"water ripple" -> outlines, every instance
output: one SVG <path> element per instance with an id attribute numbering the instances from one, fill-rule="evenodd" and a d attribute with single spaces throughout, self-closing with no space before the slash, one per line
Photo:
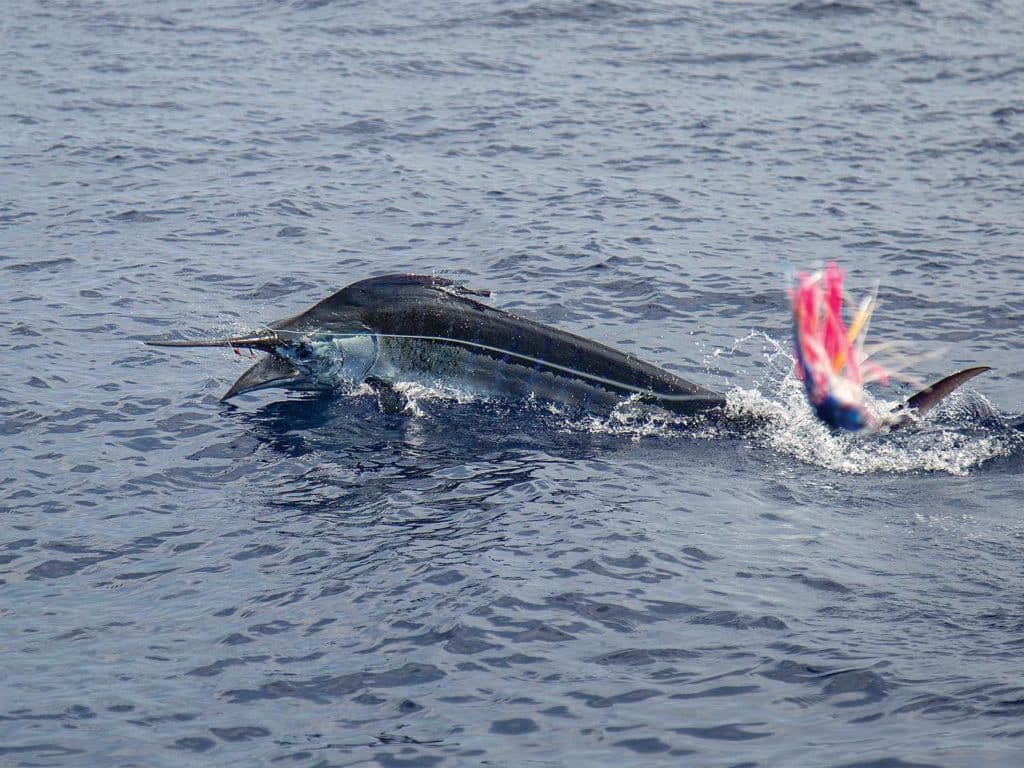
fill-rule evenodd
<path id="1" fill-rule="evenodd" d="M 0 709 L 0 763 L 15 765 L 479 765 L 1017 765 L 1023 689 L 1015 682 L 1024 628 L 1019 593 L 1022 357 L 1021 96 L 1021 10 L 1013 4 L 823 1 L 700 4 L 508 0 L 497 5 L 251 0 L 230 5 L 13 3 L 0 26 L 6 183 L 0 204 L 0 362 L 0 632 L 6 696 Z M 620 347 L 729 394 L 730 420 L 716 424 L 678 420 L 627 403 L 606 420 L 416 391 L 417 414 L 382 415 L 374 398 L 268 394 L 225 406 L 218 398 L 248 362 L 227 352 L 169 356 L 141 346 L 144 338 L 238 331 L 290 313 L 361 277 L 398 271 L 443 274 L 495 291 L 495 304 Z M 784 290 L 795 270 L 844 261 L 854 288 L 880 287 L 875 338 L 908 341 L 908 354 L 937 352 L 912 368 L 927 380 L 973 364 L 996 366 L 918 430 L 870 437 L 833 436 L 811 419 L 793 374 Z M 878 406 L 901 399 L 897 388 L 878 392 Z"/>

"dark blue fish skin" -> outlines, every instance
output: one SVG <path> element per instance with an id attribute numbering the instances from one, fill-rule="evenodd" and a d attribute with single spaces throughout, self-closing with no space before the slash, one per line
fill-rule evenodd
<path id="1" fill-rule="evenodd" d="M 313 348 L 324 341 L 344 347 L 356 339 L 371 340 L 375 352 L 356 376 L 399 381 L 405 372 L 435 376 L 435 380 L 469 381 L 478 389 L 515 397 L 534 397 L 580 408 L 605 411 L 628 396 L 686 415 L 719 411 L 725 404 L 725 397 L 607 345 L 491 307 L 475 299 L 488 293 L 472 290 L 440 277 L 403 274 L 368 278 L 338 291 L 297 316 L 268 324 L 265 328 L 242 337 L 189 341 L 150 341 L 155 346 L 228 346 L 256 349 L 271 353 L 236 380 L 223 399 L 248 391 L 275 386 L 303 389 L 316 388 L 316 367 L 331 364 L 316 359 Z"/>
<path id="2" fill-rule="evenodd" d="M 365 333 L 404 337 L 420 337 L 423 345 L 457 346 L 506 366 L 527 367 L 536 375 L 545 373 L 566 379 L 566 384 L 581 383 L 624 397 L 640 394 L 644 400 L 678 413 L 695 414 L 721 408 L 725 403 L 724 396 L 599 342 L 491 307 L 473 298 L 487 293 L 469 290 L 445 278 L 415 275 L 389 275 L 356 282 L 295 317 L 269 326 L 283 336 L 335 333 Z"/>

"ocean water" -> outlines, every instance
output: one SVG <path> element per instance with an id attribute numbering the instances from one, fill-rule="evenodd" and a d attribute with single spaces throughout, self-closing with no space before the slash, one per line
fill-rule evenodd
<path id="1" fill-rule="evenodd" d="M 0 765 L 73 766 L 1019 766 L 1024 749 L 1024 449 L 1018 429 L 1024 374 L 1024 6 L 1011 2 L 422 2 L 7 0 L 0 24 L 0 554 Z M 569 416 L 540 407 L 417 392 L 415 413 L 383 415 L 372 398 L 269 392 L 221 404 L 218 399 L 248 362 L 222 350 L 151 350 L 142 339 L 236 331 L 296 312 L 355 279 L 398 271 L 444 275 L 495 291 L 495 305 L 605 341 L 724 393 L 749 430 L 692 429 L 627 405 L 606 420 Z M 813 421 L 792 378 L 785 290 L 797 270 L 839 261 L 855 293 L 880 287 L 873 338 L 896 341 L 909 373 L 928 381 L 970 364 L 994 366 L 918 430 L 887 436 L 833 436 Z M 898 386 L 875 395 L 896 402 L 910 389 Z"/>

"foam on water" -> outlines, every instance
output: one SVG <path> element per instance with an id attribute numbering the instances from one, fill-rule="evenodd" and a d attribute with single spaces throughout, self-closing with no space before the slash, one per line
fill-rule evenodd
<path id="1" fill-rule="evenodd" d="M 948 417 L 958 408 L 955 402 L 921 424 L 901 431 L 888 433 L 850 433 L 831 430 L 818 420 L 807 406 L 800 382 L 792 378 L 787 380 L 778 397 L 772 398 L 756 390 L 735 390 L 728 393 L 727 412 L 735 419 L 754 419 L 763 425 L 749 435 L 759 444 L 807 463 L 833 471 L 850 474 L 928 472 L 942 472 L 954 475 L 965 475 L 985 462 L 1020 449 L 1020 438 L 1010 430 L 982 426 L 972 422 Z M 968 397 L 981 397 L 976 395 L 954 395 L 961 403 Z"/>
<path id="2" fill-rule="evenodd" d="M 474 402 L 481 402 L 486 400 L 473 393 L 453 387 L 426 384 L 419 382 L 407 381 L 395 383 L 394 389 L 404 396 L 406 403 L 402 412 L 415 417 L 423 417 L 427 415 L 422 406 L 427 402 L 434 401 L 449 401 L 453 403 L 463 405 Z"/>
<path id="3" fill-rule="evenodd" d="M 794 361 L 787 344 L 761 332 L 752 332 L 736 341 L 729 350 L 715 350 L 716 356 L 732 353 L 753 341 L 760 341 L 763 372 L 753 388 L 736 388 L 727 392 L 727 415 L 730 422 L 748 426 L 744 435 L 764 446 L 812 465 L 847 474 L 933 472 L 963 475 L 992 459 L 1009 455 L 1021 449 L 1021 435 L 1009 427 L 986 399 L 971 388 L 956 392 L 918 425 L 892 432 L 836 432 L 819 421 L 808 406 L 802 383 L 794 376 Z M 868 392 L 868 405 L 877 415 L 888 413 L 903 402 L 902 398 L 887 400 Z"/>
<path id="4" fill-rule="evenodd" d="M 638 442 L 648 438 L 679 439 L 742 439 L 817 467 L 846 474 L 938 472 L 962 476 L 995 458 L 1011 455 L 1024 447 L 1019 433 L 1006 427 L 985 398 L 972 391 L 957 393 L 920 424 L 894 432 L 870 433 L 836 432 L 823 425 L 808 408 L 801 383 L 788 373 L 774 387 L 766 386 L 764 390 L 736 388 L 728 392 L 724 419 L 717 420 L 699 416 L 680 416 L 645 404 L 637 397 L 627 398 L 608 415 L 574 414 L 554 404 L 533 401 L 516 405 L 555 417 L 554 429 L 620 437 Z M 452 387 L 400 381 L 395 387 L 408 401 L 403 413 L 418 419 L 429 416 L 424 407 L 428 402 L 447 402 L 457 406 L 472 404 L 496 406 L 503 401 Z M 871 406 L 882 413 L 898 403 L 872 399 Z M 370 394 L 369 388 L 360 388 L 351 394 Z"/>

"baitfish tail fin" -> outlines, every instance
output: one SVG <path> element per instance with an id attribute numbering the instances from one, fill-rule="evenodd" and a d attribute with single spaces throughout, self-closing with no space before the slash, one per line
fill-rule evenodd
<path id="1" fill-rule="evenodd" d="M 894 429 L 903 426 L 921 417 L 936 406 L 950 394 L 972 378 L 992 369 L 988 366 L 977 366 L 954 373 L 934 383 L 915 394 L 896 410 L 893 415 L 895 419 L 889 426 Z"/>

